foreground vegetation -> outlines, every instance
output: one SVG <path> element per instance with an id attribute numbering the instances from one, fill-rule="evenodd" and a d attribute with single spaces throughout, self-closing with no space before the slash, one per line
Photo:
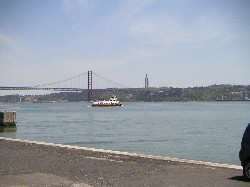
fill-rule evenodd
<path id="1" fill-rule="evenodd" d="M 142 88 L 118 89 L 93 90 L 93 99 L 106 98 L 116 94 L 120 101 L 127 102 L 140 102 L 144 101 L 149 102 L 177 102 L 200 101 L 250 101 L 250 85 L 246 86 L 238 85 L 211 85 L 213 86 L 204 87 L 182 88 L 169 88 L 165 87 L 159 88 L 150 88 L 146 89 Z M 66 92 L 58 93 L 54 93 L 46 95 L 27 95 L 23 96 L 19 95 L 9 95 L 0 97 L 0 102 L 9 102 L 13 103 L 22 101 L 23 102 L 74 102 L 87 101 L 88 95 L 87 91 L 83 92 L 75 93 Z"/>

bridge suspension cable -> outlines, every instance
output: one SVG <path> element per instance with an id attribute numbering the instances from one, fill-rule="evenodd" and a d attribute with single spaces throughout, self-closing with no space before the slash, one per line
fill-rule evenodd
<path id="1" fill-rule="evenodd" d="M 113 81 L 98 74 L 93 72 L 93 75 L 101 79 L 102 80 L 103 80 L 110 86 L 106 86 L 106 88 L 128 88 L 124 85 Z M 96 80 L 98 79 L 93 79 Z"/>
<path id="2" fill-rule="evenodd" d="M 63 80 L 58 81 L 45 84 L 36 85 L 36 86 L 16 87 L 0 87 L 0 90 L 40 90 L 61 91 L 81 91 L 88 90 L 90 93 L 90 90 L 113 88 L 114 89 L 122 89 L 127 88 L 125 85 L 115 82 L 98 74 L 91 71 L 88 71 Z M 91 74 L 91 79 L 90 76 L 90 72 Z"/>
<path id="3" fill-rule="evenodd" d="M 52 87 L 50 86 L 60 87 L 58 86 L 62 83 L 66 83 L 66 85 L 68 81 L 69 83 L 70 81 L 78 79 L 78 84 L 80 84 L 82 83 L 82 87 L 79 86 L 81 85 L 76 86 L 79 88 L 80 88 L 84 89 L 83 82 L 83 81 L 80 81 L 80 78 L 83 78 L 84 81 L 84 75 L 85 77 L 87 74 L 87 72 L 85 72 L 77 75 L 63 80 L 50 83 L 39 85 L 34 86 L 35 88 L 42 87 Z M 72 87 L 72 83 L 71 82 L 71 87 Z M 69 86 L 64 86 L 67 87 Z"/>

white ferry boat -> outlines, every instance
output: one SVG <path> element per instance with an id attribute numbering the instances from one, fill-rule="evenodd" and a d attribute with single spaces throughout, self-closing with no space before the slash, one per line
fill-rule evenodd
<path id="1" fill-rule="evenodd" d="M 123 106 L 122 102 L 121 104 L 120 101 L 117 100 L 116 96 L 113 95 L 111 98 L 107 99 L 97 100 L 92 103 L 92 106 L 95 107 L 108 107 L 119 106 Z"/>

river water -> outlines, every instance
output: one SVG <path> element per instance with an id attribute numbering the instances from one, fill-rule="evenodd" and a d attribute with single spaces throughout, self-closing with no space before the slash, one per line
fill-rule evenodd
<path id="1" fill-rule="evenodd" d="M 15 110 L 17 113 L 17 128 L 11 129 L 0 129 L 0 137 L 6 137 L 49 142 L 82 146 L 148 154 L 214 162 L 234 164 L 239 165 L 238 153 L 243 132 L 250 121 L 250 102 L 189 102 L 185 103 L 181 102 L 173 103 L 166 102 L 158 103 L 124 103 L 124 107 L 106 108 L 102 108 L 90 107 L 90 103 L 20 103 L 12 104 L 0 103 L 0 111 L 9 110 Z"/>

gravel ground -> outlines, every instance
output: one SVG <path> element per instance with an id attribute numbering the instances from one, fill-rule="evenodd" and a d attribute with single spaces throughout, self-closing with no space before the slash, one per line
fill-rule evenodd
<path id="1" fill-rule="evenodd" d="M 137 156 L 131 156 L 119 154 L 98 152 L 86 150 L 79 150 L 67 148 L 63 148 L 46 145 L 0 139 L 0 187 L 11 186 L 67 186 L 78 187 L 83 186 L 87 187 L 94 186 L 117 186 L 121 187 L 126 186 L 134 187 L 143 186 L 156 186 L 185 187 L 218 186 L 239 187 L 250 186 L 250 183 L 245 181 L 242 175 L 242 170 L 232 169 L 202 165 L 183 163 L 158 159 L 144 158 Z"/>

